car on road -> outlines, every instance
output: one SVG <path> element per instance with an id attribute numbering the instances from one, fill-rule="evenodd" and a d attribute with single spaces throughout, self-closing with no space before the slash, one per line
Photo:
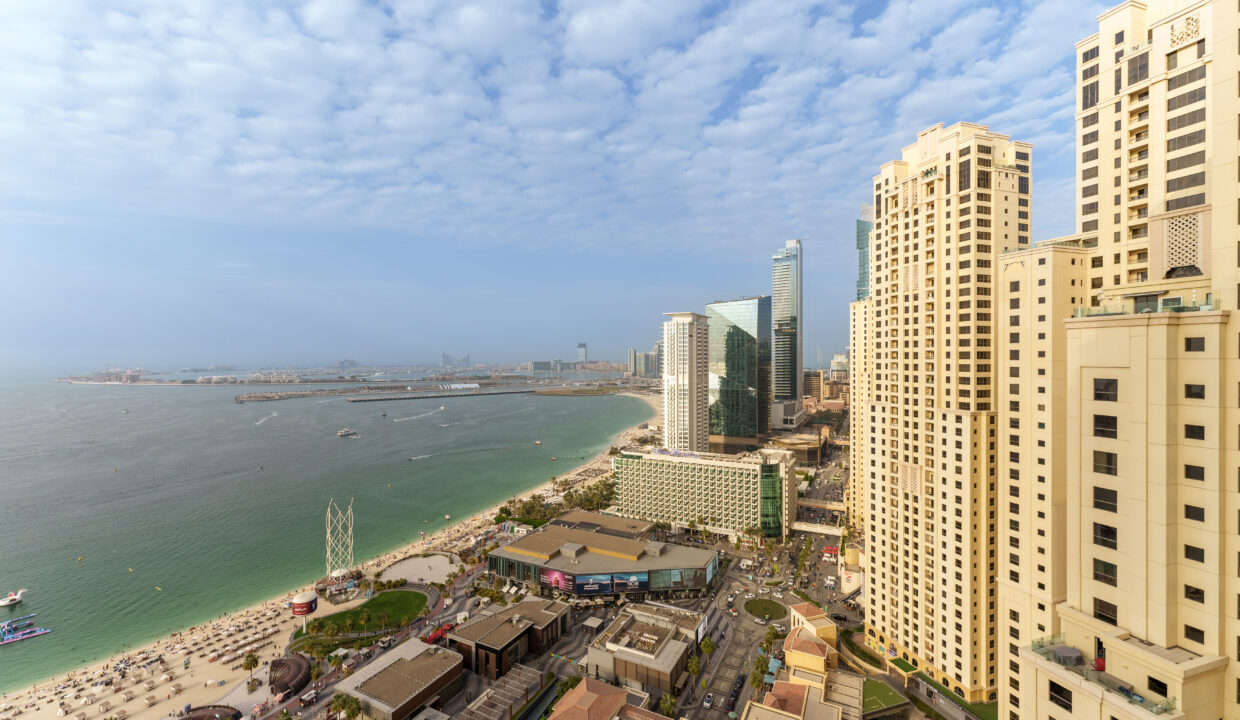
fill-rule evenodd
<path id="1" fill-rule="evenodd" d="M 783 632 L 787 632 L 787 628 L 781 624 L 777 623 L 776 622 L 773 626 L 776 630 L 782 633 Z"/>
<path id="2" fill-rule="evenodd" d="M 703 707 L 709 709 L 712 705 L 714 697 L 712 693 L 708 693 L 705 698 L 703 702 Z"/>
<path id="3" fill-rule="evenodd" d="M 728 611 L 731 615 L 735 617 L 738 613 L 735 607 L 730 607 L 729 606 Z"/>
<path id="4" fill-rule="evenodd" d="M 756 596 L 755 594 L 751 592 L 747 592 L 745 596 L 746 598 L 751 599 L 755 598 Z"/>
<path id="5" fill-rule="evenodd" d="M 777 591 L 772 594 L 776 598 L 783 598 L 783 594 L 784 593 Z"/>
<path id="6" fill-rule="evenodd" d="M 837 612 L 835 613 L 831 613 L 829 617 L 834 621 L 839 622 L 846 622 L 849 620 L 848 616 L 842 613 Z"/>
<path id="7" fill-rule="evenodd" d="M 767 625 L 767 621 L 761 618 L 759 618 L 755 617 L 754 620 L 756 624 L 763 625 L 763 626 Z"/>
<path id="8" fill-rule="evenodd" d="M 758 593 L 761 594 L 765 594 L 770 591 L 769 590 L 768 588 L 764 587 L 758 589 Z"/>

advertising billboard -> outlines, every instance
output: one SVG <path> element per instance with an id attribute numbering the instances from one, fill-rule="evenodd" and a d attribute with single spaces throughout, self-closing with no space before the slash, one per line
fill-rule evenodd
<path id="1" fill-rule="evenodd" d="M 545 568 L 541 568 L 539 574 L 540 584 L 546 587 L 557 589 L 567 592 L 572 592 L 574 588 L 574 584 L 573 577 L 561 571 Z"/>
<path id="2" fill-rule="evenodd" d="M 598 574 L 596 575 L 577 575 L 575 578 L 575 592 L 579 595 L 610 593 L 611 589 L 612 576 L 609 574 Z"/>
<path id="3" fill-rule="evenodd" d="M 643 592 L 649 590 L 649 576 L 647 572 L 636 572 L 638 573 L 618 574 L 613 574 L 612 578 L 613 588 L 613 592 Z"/>

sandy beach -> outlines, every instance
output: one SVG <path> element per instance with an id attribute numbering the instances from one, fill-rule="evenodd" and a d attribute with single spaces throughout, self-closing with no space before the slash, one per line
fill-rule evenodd
<path id="1" fill-rule="evenodd" d="M 0 700 L 0 720 L 50 720 L 57 717 L 99 718 L 163 718 L 189 706 L 213 704 L 233 693 L 250 674 L 240 667 L 245 653 L 254 651 L 261 663 L 254 676 L 266 679 L 265 663 L 282 655 L 292 633 L 299 625 L 283 605 L 295 595 L 313 586 L 307 585 L 146 645 L 38 683 L 22 691 L 5 694 Z M 427 552 L 455 552 L 492 525 L 503 502 L 419 540 L 371 559 L 358 567 L 369 575 L 411 556 Z M 611 460 L 606 450 L 560 476 L 564 479 L 591 474 L 587 471 L 611 471 Z M 649 432 L 635 426 L 619 433 L 611 444 L 624 445 Z M 320 617 L 360 605 L 364 598 L 337 605 L 322 603 L 316 616 Z M 661 424 L 660 400 L 657 395 L 622 393 L 646 401 L 654 410 L 653 424 Z M 555 493 L 555 483 L 550 480 L 510 500 Z M 126 679 L 111 686 L 91 686 L 96 682 L 113 675 L 128 662 Z M 248 715 L 251 707 L 233 706 Z M 255 702 L 265 695 L 255 692 Z"/>

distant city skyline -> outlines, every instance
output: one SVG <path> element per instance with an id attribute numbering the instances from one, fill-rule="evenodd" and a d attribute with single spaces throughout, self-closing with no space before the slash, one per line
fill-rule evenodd
<path id="1" fill-rule="evenodd" d="M 791 237 L 805 238 L 805 347 L 842 348 L 846 342 L 845 302 L 855 295 L 854 220 L 874 168 L 918 129 L 965 118 L 1002 127 L 1038 148 L 1034 241 L 1069 232 L 1074 165 L 1072 102 L 1073 52 L 1059 38 L 1084 36 L 1101 6 L 1051 0 L 1028 6 L 957 2 L 834 3 L 805 8 L 746 2 L 513 4 L 482 9 L 462 3 L 387 12 L 380 4 L 299 2 L 226 14 L 211 4 L 140 2 L 113 13 L 109 3 L 28 3 L 0 10 L 5 49 L 0 137 L 4 266 L 0 284 L 0 373 L 57 374 L 116 364 L 168 368 L 224 362 L 244 366 L 325 365 L 347 356 L 366 363 L 432 363 L 449 347 L 489 362 L 515 362 L 557 354 L 568 360 L 584 337 L 593 357 L 623 362 L 627 347 L 650 347 L 663 310 L 767 292 L 769 247 Z"/>

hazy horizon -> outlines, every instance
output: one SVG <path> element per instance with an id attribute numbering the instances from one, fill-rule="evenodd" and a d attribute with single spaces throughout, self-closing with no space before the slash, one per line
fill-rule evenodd
<path id="1" fill-rule="evenodd" d="M 1072 231 L 1074 62 L 1071 39 L 1088 35 L 1097 9 L 1061 0 L 1032 3 L 934 2 L 838 3 L 518 1 L 501 4 L 295 1 L 251 5 L 121 0 L 99 3 L 33 3 L 0 7 L 0 87 L 7 101 L 0 109 L 0 219 L 3 223 L 0 373 L 39 377 L 91 371 L 109 365 L 167 369 L 225 363 L 248 367 L 329 365 L 345 357 L 367 364 L 434 362 L 442 351 L 489 363 L 575 357 L 577 342 L 588 342 L 591 358 L 623 362 L 628 347 L 650 350 L 668 311 L 701 310 L 711 301 L 770 293 L 770 256 L 790 238 L 804 239 L 805 365 L 844 351 L 857 271 L 854 222 L 876 170 L 933 123 L 977 122 L 1034 145 L 1034 240 Z"/>

